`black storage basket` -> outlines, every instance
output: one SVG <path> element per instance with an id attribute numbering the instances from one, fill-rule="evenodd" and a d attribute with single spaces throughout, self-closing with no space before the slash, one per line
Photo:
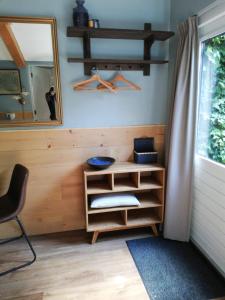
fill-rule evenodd
<path id="1" fill-rule="evenodd" d="M 138 138 L 134 139 L 134 162 L 138 164 L 142 164 L 157 163 L 158 157 L 158 151 L 157 153 L 154 149 L 154 138 L 150 137 L 152 138 Z"/>

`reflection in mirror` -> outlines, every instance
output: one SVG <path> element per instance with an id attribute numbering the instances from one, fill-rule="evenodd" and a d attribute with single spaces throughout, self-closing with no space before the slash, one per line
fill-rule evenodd
<path id="1" fill-rule="evenodd" d="M 55 19 L 12 18 L 1 17 L 0 20 L 0 123 L 4 125 L 10 124 L 23 126 L 36 124 L 45 125 L 57 125 L 62 123 L 61 116 L 61 103 L 59 77 L 58 55 L 57 50 L 56 32 Z"/>

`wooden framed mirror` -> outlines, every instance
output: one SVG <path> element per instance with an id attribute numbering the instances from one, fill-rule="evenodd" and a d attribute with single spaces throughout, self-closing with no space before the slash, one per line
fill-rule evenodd
<path id="1" fill-rule="evenodd" d="M 60 81 L 60 76 L 58 50 L 57 31 L 56 20 L 53 18 L 12 17 L 0 17 L 0 127 L 23 126 L 56 126 L 62 124 L 62 107 Z"/>

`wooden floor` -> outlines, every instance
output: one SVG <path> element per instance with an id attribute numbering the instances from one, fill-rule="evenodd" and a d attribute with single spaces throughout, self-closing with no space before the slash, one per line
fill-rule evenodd
<path id="1" fill-rule="evenodd" d="M 36 237 L 31 238 L 38 256 L 37 262 L 31 266 L 6 276 L 0 278 L 0 300 L 10 299 L 17 300 L 114 300 L 147 300 L 149 298 L 143 284 L 126 244 L 125 240 L 148 236 L 151 235 L 146 231 L 136 232 L 132 231 L 124 233 L 119 233 L 103 234 L 95 245 L 89 245 L 90 236 L 83 232 L 74 232 Z M 0 271 L 9 266 L 8 262 L 19 263 L 25 261 L 29 254 L 28 249 L 22 241 L 17 241 L 9 245 L 0 246 Z"/>

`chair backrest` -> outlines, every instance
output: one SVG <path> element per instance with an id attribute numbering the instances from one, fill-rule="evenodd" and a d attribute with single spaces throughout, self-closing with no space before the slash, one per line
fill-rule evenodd
<path id="1" fill-rule="evenodd" d="M 16 210 L 17 214 L 19 214 L 23 207 L 25 202 L 26 194 L 27 183 L 29 174 L 29 170 L 25 167 L 19 164 L 16 164 L 13 171 L 9 187 L 7 194 Z"/>

